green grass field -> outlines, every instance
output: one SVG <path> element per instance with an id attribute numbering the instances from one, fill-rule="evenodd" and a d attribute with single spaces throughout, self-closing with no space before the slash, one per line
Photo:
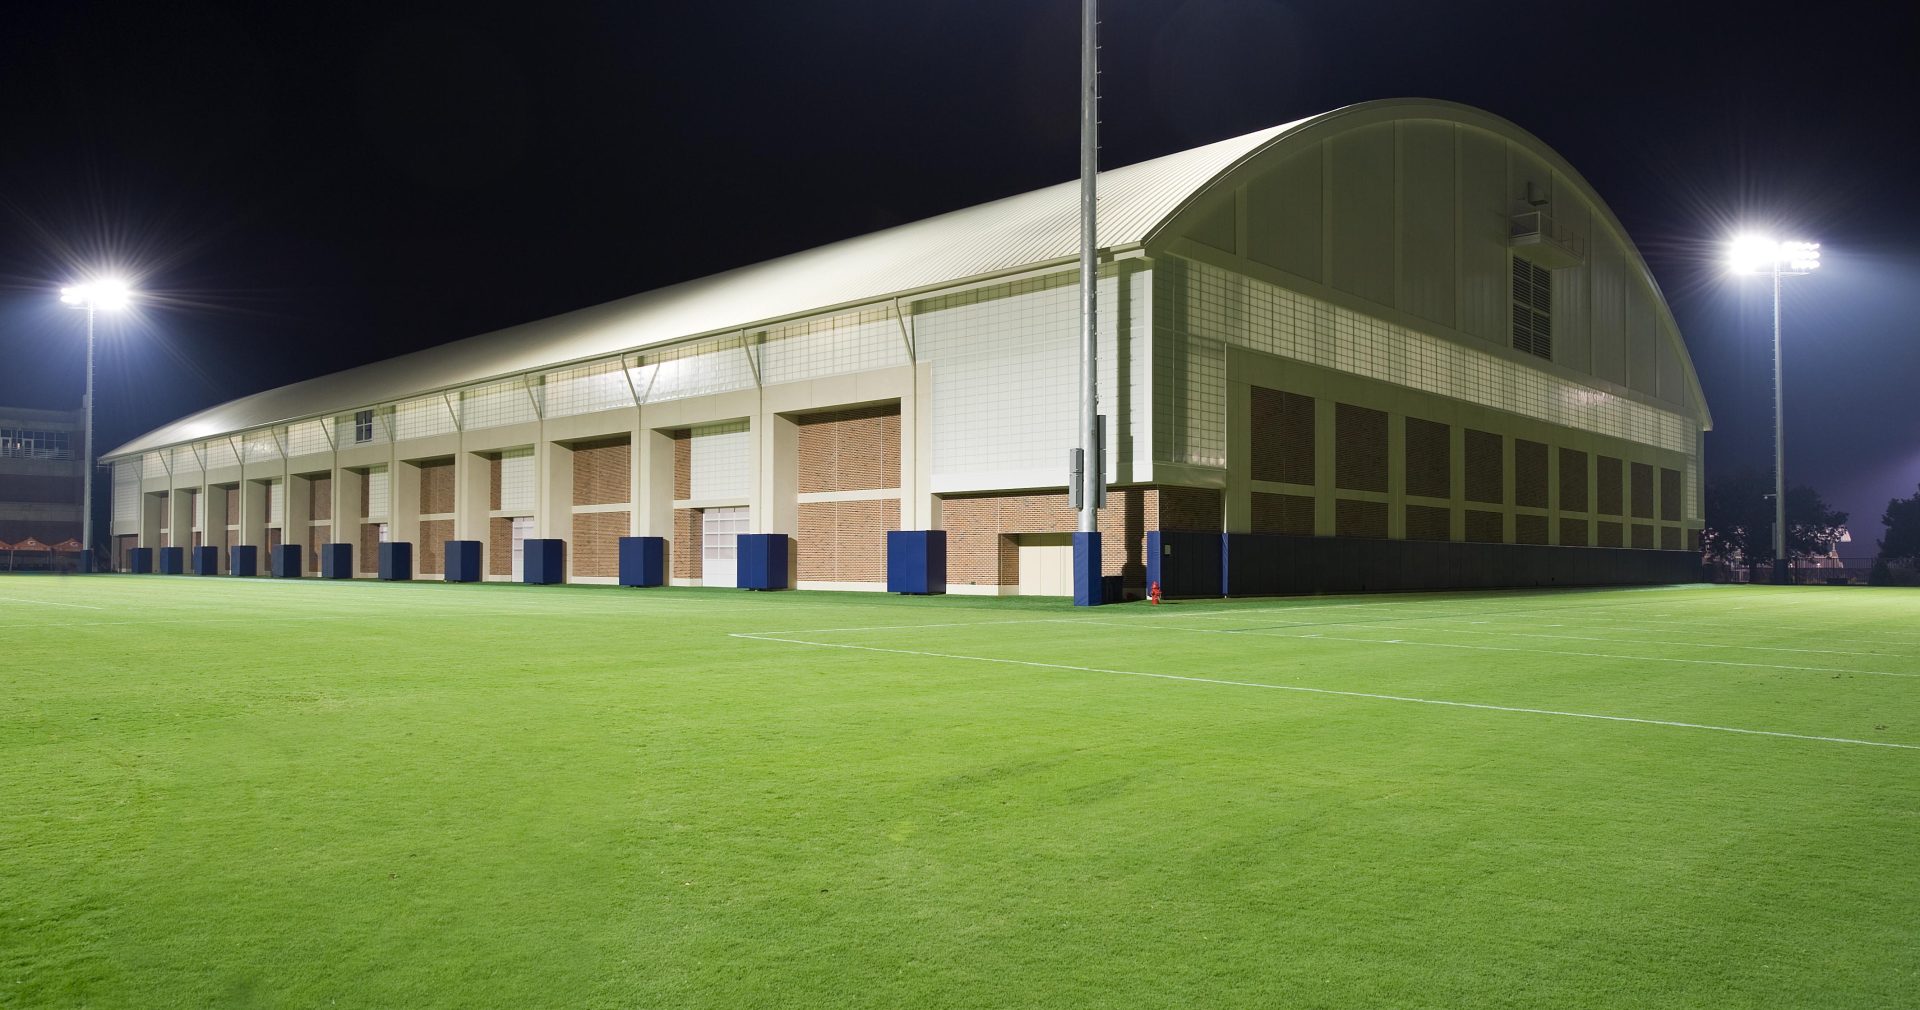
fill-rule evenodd
<path id="1" fill-rule="evenodd" d="M 1912 1007 L 1920 1003 L 1920 591 L 1733 587 L 1135 604 L 1078 612 L 1060 602 L 684 590 L 119 577 L 0 579 L 0 1007 Z"/>

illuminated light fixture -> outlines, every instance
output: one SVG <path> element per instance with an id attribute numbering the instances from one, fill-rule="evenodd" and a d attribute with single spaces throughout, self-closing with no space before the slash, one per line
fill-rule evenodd
<path id="1" fill-rule="evenodd" d="M 1784 274 L 1806 274 L 1818 269 L 1820 265 L 1820 244 L 1801 241 L 1784 242 L 1757 235 L 1742 235 L 1733 240 L 1729 248 L 1729 266 L 1734 273 L 1744 274 L 1765 273 L 1778 269 Z"/>
<path id="2" fill-rule="evenodd" d="M 1728 259 L 1731 270 L 1738 274 L 1770 274 L 1772 280 L 1773 310 L 1774 402 L 1775 441 L 1774 452 L 1774 494 L 1773 567 L 1775 584 L 1786 584 L 1791 576 L 1786 540 L 1783 413 L 1784 403 L 1782 374 L 1781 303 L 1782 277 L 1811 274 L 1820 267 L 1820 243 L 1800 241 L 1780 241 L 1760 235 L 1746 234 L 1735 238 L 1729 246 Z"/>
<path id="3" fill-rule="evenodd" d="M 115 310 L 123 308 L 130 304 L 132 297 L 132 287 L 124 280 L 110 278 L 102 280 L 68 286 L 61 289 L 61 301 L 77 308 Z"/>

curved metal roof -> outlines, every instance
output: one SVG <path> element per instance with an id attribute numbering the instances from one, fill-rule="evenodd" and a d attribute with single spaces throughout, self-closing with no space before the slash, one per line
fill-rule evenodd
<path id="1" fill-rule="evenodd" d="M 700 335 L 722 332 L 1078 257 L 1078 182 L 1072 181 L 564 314 L 456 341 L 228 401 L 150 431 L 105 454 L 118 457 L 183 442 L 415 396 L 423 393 L 620 353 Z M 1100 173 L 1099 245 L 1105 249 L 1135 246 L 1207 184 L 1275 138 L 1311 120 L 1302 120 Z"/>
<path id="2" fill-rule="evenodd" d="M 564 314 L 456 341 L 239 398 L 193 414 L 139 436 L 104 456 L 112 458 L 218 435 L 339 412 L 692 338 L 731 331 L 1075 259 L 1079 253 L 1078 182 L 1068 182 Z M 1671 316 L 1648 269 L 1605 204 L 1577 172 L 1539 139 L 1493 114 L 1448 102 L 1400 99 L 1362 103 L 1099 174 L 1099 246 L 1119 251 L 1148 243 L 1240 165 L 1286 138 L 1385 116 L 1426 115 L 1480 125 L 1527 144 L 1578 185 L 1622 237 L 1671 327 Z M 1682 359 L 1704 416 L 1704 401 L 1683 347 Z"/>

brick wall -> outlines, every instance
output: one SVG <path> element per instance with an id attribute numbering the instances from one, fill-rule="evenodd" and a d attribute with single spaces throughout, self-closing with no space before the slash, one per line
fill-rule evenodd
<path id="1" fill-rule="evenodd" d="M 238 494 L 238 487 L 228 487 L 224 489 L 225 512 L 226 522 L 230 524 L 237 524 L 239 515 Z"/>
<path id="2" fill-rule="evenodd" d="M 332 530 L 330 524 L 309 526 L 306 542 L 307 550 L 305 568 L 308 573 L 318 574 L 321 569 L 321 560 L 320 553 L 322 545 L 331 542 Z"/>
<path id="3" fill-rule="evenodd" d="M 308 500 L 309 518 L 316 521 L 332 519 L 332 503 L 333 480 L 331 476 L 311 479 L 308 486 Z"/>
<path id="4" fill-rule="evenodd" d="M 415 546 L 415 562 L 418 572 L 423 575 L 444 575 L 445 543 L 454 537 L 454 522 L 449 519 L 422 520 L 419 525 L 419 541 Z"/>
<path id="5" fill-rule="evenodd" d="M 489 476 L 489 510 L 497 510 L 503 508 L 502 501 L 502 458 L 497 454 L 488 456 Z"/>
<path id="6" fill-rule="evenodd" d="M 898 403 L 811 414 L 796 418 L 798 492 L 807 493 L 895 488 L 900 484 L 900 421 Z"/>
<path id="7" fill-rule="evenodd" d="M 512 573 L 512 519 L 507 517 L 493 517 L 489 519 L 487 550 L 487 572 L 488 576 L 510 577 Z M 498 468 L 496 459 L 496 497 Z"/>
<path id="8" fill-rule="evenodd" d="M 811 581 L 885 582 L 885 532 L 900 529 L 900 511 L 898 499 L 873 499 L 869 500 L 799 503 L 798 508 L 798 531 L 795 538 L 796 563 L 799 579 Z"/>
<path id="9" fill-rule="evenodd" d="M 672 432 L 673 446 L 673 496 L 675 500 L 687 500 L 691 495 L 691 432 L 687 428 Z"/>
<path id="10" fill-rule="evenodd" d="M 573 516 L 570 549 L 573 553 L 573 575 L 581 577 L 614 577 L 618 575 L 618 540 L 630 533 L 631 513 L 627 511 L 579 513 Z"/>
<path id="11" fill-rule="evenodd" d="M 942 499 L 942 527 L 948 531 L 948 580 L 952 584 L 1015 585 L 1018 581 L 1018 550 L 1015 535 L 1026 533 L 1071 533 L 1078 525 L 1065 492 L 1049 494 L 954 497 Z M 1137 487 L 1109 489 L 1107 506 L 1099 514 L 1105 574 L 1121 574 L 1129 587 L 1145 586 L 1145 533 L 1161 527 L 1162 488 Z M 1168 499 L 1180 503 L 1185 519 L 1197 520 L 1185 528 L 1219 529 L 1219 491 L 1172 489 Z M 1209 524 L 1196 521 L 1210 514 Z"/>
<path id="12" fill-rule="evenodd" d="M 424 515 L 449 514 L 455 512 L 455 467 L 452 459 L 419 462 L 419 512 Z"/>
<path id="13" fill-rule="evenodd" d="M 629 438 L 614 439 L 574 445 L 573 466 L 573 505 L 603 505 L 628 503 L 631 499 L 631 455 Z"/>
<path id="14" fill-rule="evenodd" d="M 360 573 L 377 574 L 379 569 L 378 559 L 379 545 L 379 523 L 361 523 L 360 528 L 359 543 L 356 549 L 356 567 Z"/>
<path id="15" fill-rule="evenodd" d="M 671 552 L 671 574 L 676 578 L 693 579 L 702 577 L 703 567 L 701 509 L 675 509 L 673 520 L 673 538 Z M 681 457 L 676 452 L 676 468 Z"/>

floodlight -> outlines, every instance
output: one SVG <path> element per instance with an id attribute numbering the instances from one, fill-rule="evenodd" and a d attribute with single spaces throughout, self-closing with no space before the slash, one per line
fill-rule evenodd
<path id="1" fill-rule="evenodd" d="M 61 291 L 61 302 L 83 308 L 114 310 L 126 307 L 131 301 L 132 292 L 129 284 L 118 277 L 64 287 Z"/>

